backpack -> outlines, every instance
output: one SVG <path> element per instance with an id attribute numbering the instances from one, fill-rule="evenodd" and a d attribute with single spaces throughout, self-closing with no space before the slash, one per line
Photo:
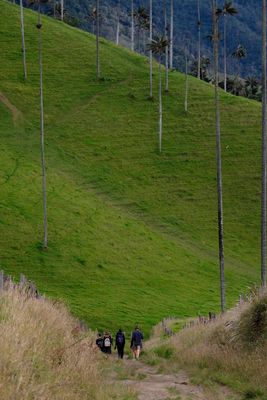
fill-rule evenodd
<path id="1" fill-rule="evenodd" d="M 124 337 L 123 333 L 119 333 L 117 336 L 117 343 L 119 344 L 123 344 L 124 342 Z"/>
<path id="2" fill-rule="evenodd" d="M 110 347 L 111 346 L 111 342 L 110 337 L 106 337 L 104 340 L 104 347 Z"/>

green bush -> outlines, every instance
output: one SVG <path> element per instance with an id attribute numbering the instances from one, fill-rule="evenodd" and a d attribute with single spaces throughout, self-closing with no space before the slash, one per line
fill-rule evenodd
<path id="1" fill-rule="evenodd" d="M 158 357 L 166 359 L 170 359 L 173 356 L 174 352 L 174 348 L 169 345 L 163 345 L 155 349 L 155 353 Z"/>
<path id="2" fill-rule="evenodd" d="M 241 317 L 239 328 L 239 335 L 243 341 L 250 344 L 254 344 L 265 341 L 267 338 L 267 296 L 265 296 L 256 300 L 244 313 Z"/>

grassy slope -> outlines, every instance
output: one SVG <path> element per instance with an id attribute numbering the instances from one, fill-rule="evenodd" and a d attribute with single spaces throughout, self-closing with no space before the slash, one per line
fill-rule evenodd
<path id="1" fill-rule="evenodd" d="M 65 298 L 78 316 L 101 328 L 122 325 L 128 329 L 137 321 L 147 330 L 166 314 L 185 316 L 216 309 L 218 305 L 215 144 L 213 122 L 213 90 L 209 85 L 190 78 L 190 110 L 187 116 L 183 111 L 184 77 L 173 72 L 170 77 L 170 94 L 164 98 L 164 126 L 163 155 L 157 155 L 157 102 L 147 101 L 148 85 L 148 67 L 145 59 L 101 40 L 102 82 L 95 81 L 95 42 L 92 36 L 44 17 L 44 85 L 49 227 L 50 247 L 46 254 L 40 250 L 42 231 L 38 87 L 38 54 L 35 13 L 25 11 L 26 34 L 29 81 L 23 83 L 20 49 L 19 8 L 0 0 L 1 38 L 0 89 L 21 112 L 23 117 L 14 124 L 10 112 L 0 103 L 1 154 L 0 159 L 1 208 L 0 221 L 1 267 L 15 275 L 23 272 L 36 281 L 40 288 L 51 295 Z M 224 181 L 226 261 L 229 303 L 233 303 L 239 291 L 259 280 L 260 104 L 222 94 L 223 158 Z"/>

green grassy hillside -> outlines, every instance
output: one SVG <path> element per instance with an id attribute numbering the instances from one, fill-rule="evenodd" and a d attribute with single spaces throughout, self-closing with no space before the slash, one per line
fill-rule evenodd
<path id="1" fill-rule="evenodd" d="M 38 45 L 35 13 L 25 10 L 26 39 L 29 79 L 25 84 L 22 75 L 19 8 L 0 0 L 0 36 L 1 40 L 0 87 L 2 101 L 0 105 L 0 186 L 0 258 L 1 268 L 17 277 L 21 271 L 35 281 L 42 291 L 52 296 L 64 298 L 78 317 L 87 320 L 92 327 L 115 328 L 121 325 L 128 330 L 137 320 L 147 332 L 152 325 L 168 314 L 182 317 L 218 309 L 217 216 L 213 90 L 211 86 L 190 77 L 189 114 L 183 112 L 184 77 L 176 72 L 170 75 L 170 94 L 164 97 L 164 125 L 163 154 L 157 154 L 157 70 L 155 64 L 155 102 L 148 101 L 148 67 L 146 59 L 101 40 L 102 81 L 95 80 L 95 42 L 93 36 L 47 18 L 43 18 L 45 120 L 49 229 L 49 251 L 41 251 L 42 231 L 42 207 L 39 129 Z M 232 305 L 240 291 L 259 280 L 260 162 L 260 104 L 222 94 L 222 114 L 226 269 L 228 304 Z"/>

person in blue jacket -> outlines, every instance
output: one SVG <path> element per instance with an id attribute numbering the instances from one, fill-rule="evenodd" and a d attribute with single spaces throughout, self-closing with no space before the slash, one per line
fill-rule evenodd
<path id="1" fill-rule="evenodd" d="M 144 338 L 143 335 L 138 326 L 136 326 L 131 338 L 131 348 L 133 353 L 133 357 L 137 360 L 139 359 L 141 350 L 142 348 L 142 342 Z"/>

